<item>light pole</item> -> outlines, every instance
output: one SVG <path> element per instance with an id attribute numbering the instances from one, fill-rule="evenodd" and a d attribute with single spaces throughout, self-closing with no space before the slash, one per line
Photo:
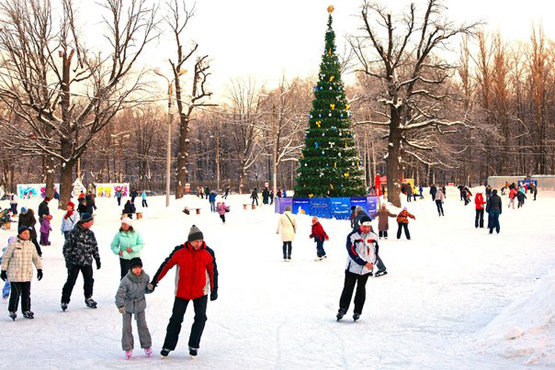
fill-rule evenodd
<path id="1" fill-rule="evenodd" d="M 172 103 L 172 89 L 174 80 L 188 71 L 186 70 L 182 70 L 170 81 L 165 75 L 161 73 L 159 69 L 155 69 L 154 73 L 162 77 L 167 81 L 168 87 L 168 133 L 167 138 L 166 173 L 166 207 L 169 207 L 170 197 L 171 170 L 171 137 L 172 115 L 171 109 Z"/>

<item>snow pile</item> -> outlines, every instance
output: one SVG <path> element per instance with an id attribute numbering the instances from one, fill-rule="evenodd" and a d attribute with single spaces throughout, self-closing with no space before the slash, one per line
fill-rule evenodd
<path id="1" fill-rule="evenodd" d="M 531 294 L 518 298 L 508 306 L 479 333 L 481 342 L 487 352 L 499 354 L 509 359 L 523 357 L 527 364 L 541 363 L 550 367 L 555 366 L 555 327 L 553 326 L 555 309 L 555 271 L 552 271 L 549 275 L 537 282 L 535 289 Z"/>

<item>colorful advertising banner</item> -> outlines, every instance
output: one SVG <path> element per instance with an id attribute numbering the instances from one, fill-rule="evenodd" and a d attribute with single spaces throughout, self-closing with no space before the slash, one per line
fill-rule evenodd
<path id="1" fill-rule="evenodd" d="M 337 219 L 349 219 L 351 212 L 351 198 L 330 198 L 330 205 L 331 217 Z"/>
<path id="2" fill-rule="evenodd" d="M 524 186 L 529 186 L 529 184 L 535 184 L 533 185 L 537 187 L 537 180 L 518 180 L 518 185 L 519 187 Z"/>
<path id="3" fill-rule="evenodd" d="M 275 212 L 281 214 L 285 211 L 285 207 L 288 206 L 293 206 L 293 198 L 289 198 L 277 197 L 275 199 Z"/>
<path id="4" fill-rule="evenodd" d="M 331 213 L 330 198 L 310 198 L 310 215 L 315 216 L 321 218 L 331 218 Z"/>
<path id="5" fill-rule="evenodd" d="M 46 197 L 46 184 L 17 184 L 17 196 L 21 199 L 31 199 L 38 198 L 38 199 Z M 59 184 L 54 184 L 55 192 L 59 193 Z"/>
<path id="6" fill-rule="evenodd" d="M 293 214 L 310 214 L 310 199 L 308 198 L 293 198 L 292 211 Z"/>
<path id="7" fill-rule="evenodd" d="M 126 198 L 129 194 L 129 183 L 104 183 L 100 184 L 96 184 L 96 197 L 115 197 L 115 193 L 119 190 L 123 191 L 122 192 L 122 196 Z"/>

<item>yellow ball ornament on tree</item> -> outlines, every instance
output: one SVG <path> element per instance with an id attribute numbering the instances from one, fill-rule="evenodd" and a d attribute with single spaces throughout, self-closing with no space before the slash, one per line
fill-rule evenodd
<path id="1" fill-rule="evenodd" d="M 330 7 L 329 5 L 327 9 L 328 13 L 329 13 L 331 14 L 334 10 L 334 6 L 332 5 L 330 5 Z"/>

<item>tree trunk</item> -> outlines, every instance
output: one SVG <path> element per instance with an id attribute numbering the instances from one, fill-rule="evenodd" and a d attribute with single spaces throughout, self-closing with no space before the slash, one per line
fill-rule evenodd
<path id="1" fill-rule="evenodd" d="M 46 191 L 46 196 L 53 200 L 54 197 L 55 190 L 54 185 L 54 177 L 55 179 L 54 172 L 55 167 L 54 163 L 55 163 L 53 158 L 49 156 L 44 156 L 45 160 L 45 167 L 46 181 L 45 179 L 46 185 L 45 189 Z"/>
<path id="2" fill-rule="evenodd" d="M 176 199 L 181 199 L 184 195 L 185 184 L 188 180 L 187 172 L 188 146 L 189 141 L 188 136 L 189 126 L 188 128 L 189 121 L 185 113 L 181 113 L 180 116 L 179 142 L 177 160 L 177 171 L 176 194 Z M 176 99 L 180 99 L 180 93 L 178 98 Z"/>
<path id="3" fill-rule="evenodd" d="M 58 209 L 65 209 L 65 205 L 71 200 L 71 196 L 73 184 L 73 168 L 74 164 L 71 162 L 63 162 L 62 160 L 61 167 L 61 172 L 60 193 Z"/>

